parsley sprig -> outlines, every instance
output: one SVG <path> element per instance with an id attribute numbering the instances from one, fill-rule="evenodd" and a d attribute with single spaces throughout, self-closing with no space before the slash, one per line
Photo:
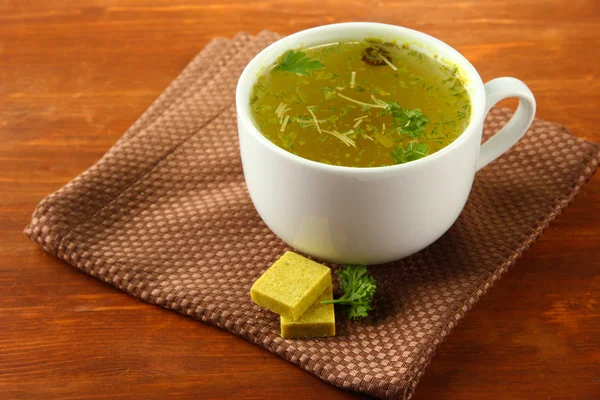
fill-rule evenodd
<path id="1" fill-rule="evenodd" d="M 390 112 L 393 118 L 395 128 L 397 128 L 400 134 L 407 134 L 410 139 L 424 136 L 426 127 L 429 122 L 428 117 L 419 109 L 409 109 L 400 107 L 397 102 L 391 101 L 389 104 Z"/>
<path id="2" fill-rule="evenodd" d="M 282 57 L 275 69 L 288 72 L 292 72 L 301 75 L 310 75 L 310 71 L 319 69 L 325 67 L 319 60 L 313 59 L 307 56 L 306 53 L 300 51 L 296 52 L 293 50 L 288 50 Z"/>
<path id="3" fill-rule="evenodd" d="M 396 145 L 391 154 L 395 164 L 401 164 L 419 159 L 427 156 L 430 152 L 430 147 L 425 143 L 416 141 L 422 138 L 426 138 L 426 134 L 425 130 L 429 120 L 427 116 L 419 109 L 409 109 L 400 107 L 398 103 L 394 101 L 390 101 L 388 111 L 392 115 L 394 127 L 400 135 L 405 135 L 412 139 L 417 139 L 409 142 L 404 145 L 400 143 Z"/>
<path id="4" fill-rule="evenodd" d="M 348 317 L 352 320 L 365 317 L 372 308 L 371 301 L 376 289 L 376 284 L 374 278 L 369 274 L 365 265 L 350 265 L 342 270 L 338 271 L 337 275 L 340 279 L 340 284 L 341 288 L 344 293 L 340 298 L 333 300 L 322 301 L 321 304 L 340 304 L 348 306 Z"/>
<path id="5" fill-rule="evenodd" d="M 393 158 L 395 164 L 401 164 L 419 159 L 424 157 L 429 154 L 430 150 L 427 144 L 414 141 L 412 141 L 403 146 L 400 142 L 394 149 L 391 154 Z"/>

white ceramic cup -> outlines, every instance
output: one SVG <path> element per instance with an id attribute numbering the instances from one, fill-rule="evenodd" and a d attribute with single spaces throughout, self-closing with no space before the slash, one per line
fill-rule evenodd
<path id="1" fill-rule="evenodd" d="M 300 251 L 323 260 L 345 263 L 379 264 L 406 257 L 433 243 L 454 223 L 466 203 L 476 172 L 504 153 L 524 135 L 533 120 L 536 106 L 534 96 L 527 86 L 517 79 L 505 77 L 492 80 L 484 85 L 475 68 L 458 52 L 446 44 L 424 33 L 397 26 L 375 23 L 356 22 L 327 25 L 305 30 L 279 40 L 262 51 L 245 68 L 237 84 L 236 101 L 240 147 L 245 179 L 250 196 L 259 214 L 270 229 L 285 242 Z M 397 41 L 456 65 L 465 79 L 472 107 L 471 122 L 461 136 L 448 146 L 427 157 L 401 165 L 372 168 L 341 167 L 324 164 L 301 158 L 274 145 L 259 132 L 250 112 L 250 95 L 257 77 L 287 50 L 346 40 L 361 40 L 366 38 L 379 38 L 385 41 Z M 481 141 L 484 118 L 491 107 L 499 101 L 511 97 L 519 98 L 518 109 L 507 125 L 482 146 Z"/>

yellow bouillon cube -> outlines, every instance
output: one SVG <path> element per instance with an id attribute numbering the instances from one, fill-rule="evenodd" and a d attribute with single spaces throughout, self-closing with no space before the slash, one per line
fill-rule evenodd
<path id="1" fill-rule="evenodd" d="M 293 321 L 285 317 L 281 316 L 280 320 L 281 326 L 281 336 L 284 338 L 309 338 L 335 336 L 335 316 L 333 304 L 321 304 L 321 301 L 329 300 L 333 300 L 333 292 L 330 285 L 323 293 L 307 310 L 298 320 Z"/>
<path id="2" fill-rule="evenodd" d="M 313 304 L 326 288 L 331 288 L 331 272 L 329 268 L 292 252 L 287 252 L 272 265 L 254 284 L 251 289 L 251 298 L 255 303 L 272 311 L 290 320 L 295 321 Z"/>

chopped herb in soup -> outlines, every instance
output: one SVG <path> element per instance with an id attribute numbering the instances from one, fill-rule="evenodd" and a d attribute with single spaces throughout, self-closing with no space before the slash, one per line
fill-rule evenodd
<path id="1" fill-rule="evenodd" d="M 469 124 L 471 108 L 467 91 L 455 68 L 449 67 L 426 55 L 408 47 L 374 40 L 331 43 L 307 48 L 287 51 L 257 79 L 250 100 L 253 117 L 262 134 L 276 145 L 303 158 L 332 165 L 356 167 L 377 167 L 406 163 L 429 155 L 447 146 L 459 136 Z"/>

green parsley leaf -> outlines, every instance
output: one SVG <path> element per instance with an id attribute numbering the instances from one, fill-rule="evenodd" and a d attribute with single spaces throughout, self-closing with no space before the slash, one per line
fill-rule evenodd
<path id="1" fill-rule="evenodd" d="M 324 93 L 326 101 L 327 100 L 329 100 L 335 97 L 336 97 L 336 93 L 335 89 L 330 86 L 324 86 L 326 87 L 322 87 L 321 90 Z"/>
<path id="2" fill-rule="evenodd" d="M 402 164 L 407 162 L 404 150 L 402 144 L 398 144 L 394 149 L 391 154 L 394 161 L 394 164 Z"/>
<path id="3" fill-rule="evenodd" d="M 428 145 L 424 143 L 420 143 L 416 141 L 412 141 L 403 146 L 402 144 L 398 144 L 394 149 L 391 154 L 395 164 L 401 164 L 419 159 L 424 157 L 428 155 L 430 151 Z"/>
<path id="4" fill-rule="evenodd" d="M 372 309 L 371 302 L 373 296 L 376 290 L 376 284 L 374 278 L 369 274 L 365 265 L 350 265 L 342 270 L 338 271 L 337 275 L 340 279 L 340 284 L 341 288 L 344 293 L 340 298 L 333 300 L 322 301 L 321 304 L 340 304 L 348 306 L 348 315 L 349 319 L 353 320 L 367 316 L 368 312 Z"/>
<path id="5" fill-rule="evenodd" d="M 275 69 L 290 72 L 296 73 L 300 75 L 310 75 L 309 71 L 313 70 L 317 70 L 325 66 L 318 60 L 309 58 L 304 52 L 295 52 L 292 50 L 288 50 L 282 57 Z"/>
<path id="6" fill-rule="evenodd" d="M 395 128 L 399 131 L 400 134 L 407 134 L 411 138 L 417 138 L 422 136 L 425 132 L 426 127 L 429 122 L 428 117 L 419 109 L 409 109 L 400 107 L 396 101 L 389 102 L 390 107 L 389 108 L 393 118 Z"/>

